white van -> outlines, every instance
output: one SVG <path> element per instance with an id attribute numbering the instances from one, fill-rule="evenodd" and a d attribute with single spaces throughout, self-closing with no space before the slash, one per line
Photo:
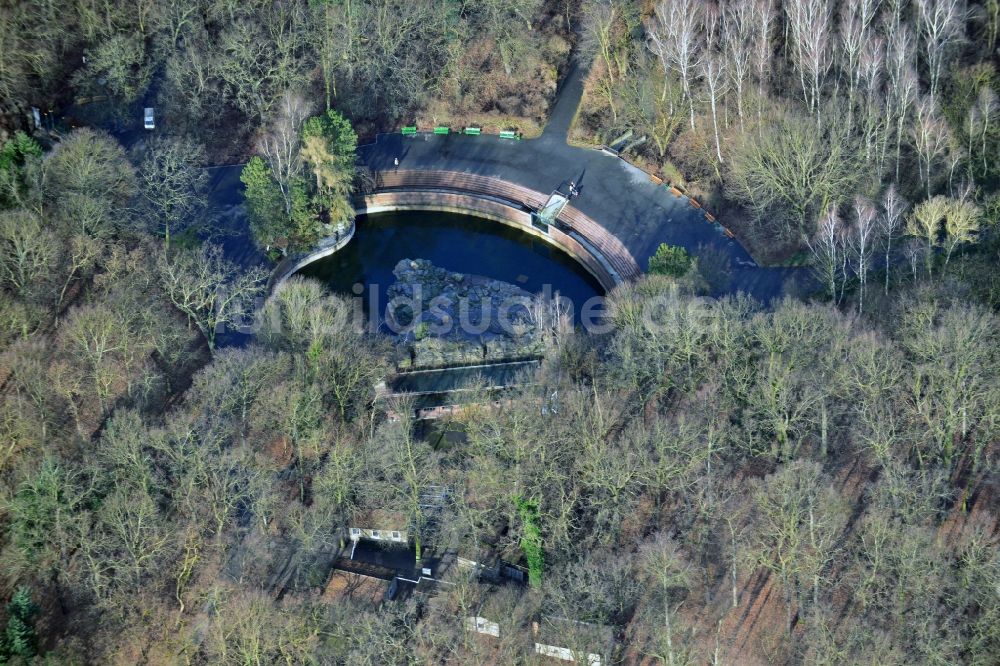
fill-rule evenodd
<path id="1" fill-rule="evenodd" d="M 146 107 L 144 110 L 144 129 L 151 130 L 155 128 L 154 117 L 154 109 L 151 107 Z"/>

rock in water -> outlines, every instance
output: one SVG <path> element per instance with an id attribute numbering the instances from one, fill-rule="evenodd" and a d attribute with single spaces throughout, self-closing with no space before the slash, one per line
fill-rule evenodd
<path id="1" fill-rule="evenodd" d="M 534 296 L 514 285 L 480 276 L 450 272 L 422 259 L 402 259 L 392 271 L 397 280 L 388 290 L 387 325 L 396 336 L 397 364 L 400 369 L 422 368 L 537 358 L 544 354 L 546 346 L 545 335 L 535 319 Z"/>

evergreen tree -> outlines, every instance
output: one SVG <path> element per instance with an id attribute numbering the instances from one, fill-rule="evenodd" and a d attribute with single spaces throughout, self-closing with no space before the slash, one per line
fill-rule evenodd
<path id="1" fill-rule="evenodd" d="M 544 555 L 541 531 L 539 523 L 539 509 L 537 500 L 532 500 L 516 497 L 515 501 L 523 524 L 523 533 L 520 544 L 528 565 L 529 573 L 529 585 L 535 589 L 541 586 L 544 563 Z"/>
<path id="2" fill-rule="evenodd" d="M 245 186 L 245 198 L 253 236 L 258 245 L 266 250 L 271 250 L 280 239 L 287 239 L 290 231 L 288 224 L 289 216 L 286 211 L 278 184 L 273 177 L 269 168 L 262 158 L 254 155 L 241 172 L 241 180 Z"/>
<path id="3" fill-rule="evenodd" d="M 302 248 L 312 246 L 324 233 L 323 222 L 338 225 L 354 218 L 352 200 L 355 153 L 357 137 L 349 122 L 337 112 L 329 111 L 323 115 L 310 118 L 302 125 L 301 141 L 295 163 L 307 167 L 307 173 L 299 173 L 299 167 L 283 187 L 263 158 L 254 156 L 245 167 L 240 178 L 246 187 L 245 197 L 254 237 L 258 245 L 266 250 L 273 250 L 277 245 L 283 248 Z"/>
<path id="4" fill-rule="evenodd" d="M 303 126 L 302 135 L 304 140 L 314 137 L 320 137 L 324 140 L 326 149 L 335 162 L 337 167 L 343 169 L 353 169 L 357 144 L 357 136 L 350 123 L 344 116 L 333 110 L 328 110 L 325 114 L 308 119 Z"/>
<path id="5" fill-rule="evenodd" d="M 17 589 L 8 606 L 9 618 L 3 638 L 3 644 L 0 653 L 5 661 L 11 657 L 20 657 L 28 660 L 36 654 L 36 637 L 33 625 L 33 620 L 38 611 L 37 606 L 32 602 L 29 588 L 22 586 Z"/>
<path id="6" fill-rule="evenodd" d="M 7 208 L 16 204 L 25 187 L 24 172 L 25 163 L 29 157 L 40 157 L 42 153 L 41 148 L 35 140 L 22 131 L 17 131 L 12 138 L 3 143 L 0 147 L 0 208 Z"/>
<path id="7" fill-rule="evenodd" d="M 649 259 L 649 273 L 674 277 L 683 277 L 688 271 L 692 264 L 692 259 L 688 252 L 682 247 L 669 245 L 661 243 L 654 256 Z"/>
<path id="8" fill-rule="evenodd" d="M 353 219 L 354 211 L 350 198 L 353 192 L 354 166 L 357 137 L 348 120 L 335 111 L 331 110 L 322 115 L 308 119 L 303 125 L 301 156 L 314 178 L 315 191 L 313 203 L 319 214 L 326 216 L 332 225 Z"/>

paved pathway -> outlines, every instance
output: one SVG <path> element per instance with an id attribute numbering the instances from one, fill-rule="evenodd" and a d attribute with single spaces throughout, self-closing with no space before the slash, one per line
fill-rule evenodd
<path id="1" fill-rule="evenodd" d="M 501 139 L 492 135 L 468 136 L 457 134 L 442 136 L 423 134 L 413 137 L 390 134 L 379 135 L 374 143 L 359 147 L 360 160 L 375 171 L 394 169 L 394 159 L 399 158 L 399 169 L 449 170 L 500 178 L 542 192 L 549 192 L 571 180 L 576 182 L 581 194 L 571 204 L 604 226 L 622 241 L 643 268 L 660 243 L 683 246 L 696 255 L 701 247 L 713 246 L 721 249 L 729 259 L 731 279 L 722 292 L 743 291 L 767 302 L 783 293 L 786 280 L 802 269 L 757 268 L 741 244 L 720 234 L 699 209 L 692 207 L 686 197 L 675 197 L 666 187 L 652 183 L 648 175 L 613 155 L 598 150 L 569 146 L 565 138 L 582 96 L 585 69 L 574 64 L 566 77 L 548 124 L 539 138 L 521 141 Z"/>
<path id="2" fill-rule="evenodd" d="M 582 67 L 574 60 L 557 93 L 557 99 L 539 141 L 551 143 L 557 148 L 564 145 L 583 95 L 584 80 L 587 72 L 586 68 Z"/>

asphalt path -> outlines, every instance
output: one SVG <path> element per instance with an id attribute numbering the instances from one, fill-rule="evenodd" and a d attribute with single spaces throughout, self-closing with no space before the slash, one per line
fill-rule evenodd
<path id="1" fill-rule="evenodd" d="M 673 196 L 666 186 L 653 184 L 648 175 L 609 152 L 567 145 L 566 137 L 582 95 L 585 70 L 574 65 L 564 80 L 548 123 L 539 138 L 520 140 L 502 139 L 494 135 L 468 136 L 454 133 L 443 137 L 425 132 L 408 138 L 398 134 L 380 134 L 373 143 L 358 147 L 360 161 L 374 171 L 392 170 L 399 159 L 399 168 L 455 171 L 503 179 L 542 192 L 551 192 L 573 181 L 581 194 L 570 204 L 606 228 L 626 246 L 643 270 L 661 242 L 681 247 L 697 256 L 709 247 L 718 248 L 728 261 L 728 279 L 715 294 L 744 292 L 766 303 L 783 294 L 789 279 L 802 274 L 802 269 L 757 267 L 742 245 L 719 232 L 704 216 L 703 211 L 690 205 L 689 198 Z"/>

